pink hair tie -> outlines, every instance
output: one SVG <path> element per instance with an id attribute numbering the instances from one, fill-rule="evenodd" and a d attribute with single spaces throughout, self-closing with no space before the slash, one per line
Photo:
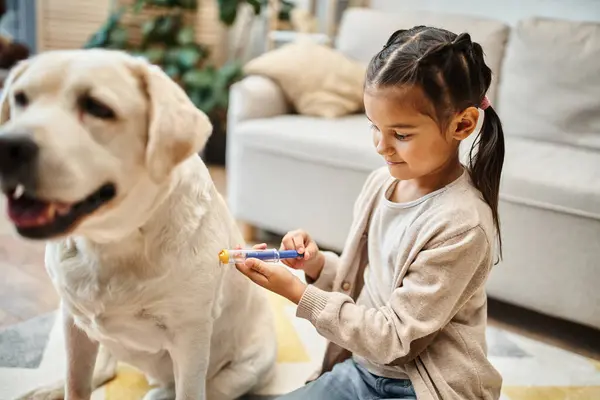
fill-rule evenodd
<path id="1" fill-rule="evenodd" d="M 484 110 L 488 108 L 491 104 L 487 96 L 485 96 L 482 101 L 480 105 L 480 108 Z"/>

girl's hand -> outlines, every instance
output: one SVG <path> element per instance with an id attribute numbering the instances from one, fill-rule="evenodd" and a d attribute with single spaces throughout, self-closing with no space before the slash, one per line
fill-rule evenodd
<path id="1" fill-rule="evenodd" d="M 280 249 L 285 250 L 296 250 L 298 253 L 303 254 L 303 257 L 294 259 L 286 259 L 281 261 L 290 268 L 303 270 L 307 276 L 314 280 L 318 278 L 324 265 L 325 260 L 323 255 L 319 250 L 316 242 L 312 239 L 308 233 L 302 230 L 289 231 L 283 238 Z"/>
<path id="2" fill-rule="evenodd" d="M 296 304 L 298 304 L 304 293 L 306 286 L 299 278 L 294 275 L 287 269 L 281 265 L 266 263 L 260 260 L 251 258 L 242 263 L 235 264 L 236 268 L 254 282 L 266 289 L 286 298 Z M 267 245 L 263 243 L 253 246 L 253 249 L 262 250 L 266 249 Z M 238 245 L 236 248 L 240 248 Z"/>

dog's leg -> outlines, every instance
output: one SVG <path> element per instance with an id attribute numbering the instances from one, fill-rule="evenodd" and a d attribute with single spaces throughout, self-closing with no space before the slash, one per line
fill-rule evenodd
<path id="1" fill-rule="evenodd" d="M 169 351 L 173 362 L 175 376 L 176 396 L 176 400 L 206 400 L 206 379 L 209 362 L 211 339 L 213 324 L 213 320 L 205 320 L 190 324 L 194 327 L 177 333 L 173 344 L 173 348 Z"/>
<path id="2" fill-rule="evenodd" d="M 277 339 L 274 318 L 266 292 L 258 288 L 246 312 L 247 318 L 252 321 L 248 328 L 237 334 L 235 355 L 231 362 L 219 371 L 215 373 L 207 383 L 208 400 L 232 400 L 264 388 L 271 380 L 275 372 L 277 357 Z"/>
<path id="3" fill-rule="evenodd" d="M 92 380 L 94 368 L 97 359 L 99 343 L 89 338 L 85 332 L 75 325 L 73 318 L 69 311 L 63 306 L 63 316 L 64 330 L 67 360 L 67 370 L 65 390 L 66 390 L 66 399 L 86 399 L 90 398 L 92 391 Z"/>
<path id="4" fill-rule="evenodd" d="M 96 364 L 92 379 L 92 392 L 97 388 L 114 378 L 116 374 L 117 361 L 109 352 L 106 348 L 100 346 Z M 43 387 L 38 388 L 18 398 L 18 400 L 61 400 L 65 399 L 65 381 L 62 380 Z"/>
<path id="5" fill-rule="evenodd" d="M 63 312 L 63 321 L 67 358 L 67 381 L 59 381 L 47 386 L 36 389 L 20 397 L 19 400 L 52 400 L 75 399 L 87 399 L 86 392 L 90 394 L 97 388 L 114 378 L 116 374 L 117 360 L 108 350 L 89 339 L 86 334 L 74 325 L 71 317 L 67 312 Z M 65 396 L 65 387 L 70 387 L 69 395 Z"/>
<path id="6" fill-rule="evenodd" d="M 251 345 L 246 349 L 234 360 L 224 368 L 207 383 L 207 400 L 232 400 L 237 399 L 253 390 L 258 389 L 262 386 L 270 381 L 274 374 L 277 354 L 276 346 L 269 343 L 266 345 Z"/>
<path id="7" fill-rule="evenodd" d="M 109 381 L 115 378 L 116 374 L 117 366 L 117 359 L 104 347 L 100 344 L 97 358 L 95 367 L 92 378 L 92 392 L 99 387 L 103 385 Z"/>
<path id="8" fill-rule="evenodd" d="M 170 355 L 166 350 L 156 354 L 150 354 L 142 352 L 129 352 L 124 355 L 124 361 L 136 367 L 144 372 L 150 386 L 154 387 L 146 393 L 143 400 L 176 400 L 173 365 Z"/>

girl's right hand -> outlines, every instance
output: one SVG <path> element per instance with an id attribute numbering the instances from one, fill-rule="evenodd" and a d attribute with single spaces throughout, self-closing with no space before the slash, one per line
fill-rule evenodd
<path id="1" fill-rule="evenodd" d="M 295 230 L 289 232 L 283 237 L 280 250 L 295 250 L 304 256 L 294 259 L 287 259 L 281 260 L 281 262 L 293 269 L 303 270 L 308 277 L 314 280 L 318 278 L 324 265 L 324 255 L 320 252 L 316 243 L 310 236 L 308 233 L 302 230 Z"/>

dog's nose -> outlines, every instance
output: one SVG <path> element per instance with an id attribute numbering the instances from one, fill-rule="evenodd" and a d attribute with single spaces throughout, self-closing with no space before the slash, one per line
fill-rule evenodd
<path id="1" fill-rule="evenodd" d="M 20 134 L 19 135 L 9 134 L 4 135 L 0 135 L 0 172 L 4 173 L 14 169 L 18 169 L 33 162 L 37 157 L 39 149 L 37 144 L 29 136 Z"/>
<path id="2" fill-rule="evenodd" d="M 21 184 L 28 185 L 33 183 L 39 150 L 38 146 L 30 136 L 25 134 L 4 134 L 0 136 L 0 174 L 4 185 L 14 185 Z"/>

